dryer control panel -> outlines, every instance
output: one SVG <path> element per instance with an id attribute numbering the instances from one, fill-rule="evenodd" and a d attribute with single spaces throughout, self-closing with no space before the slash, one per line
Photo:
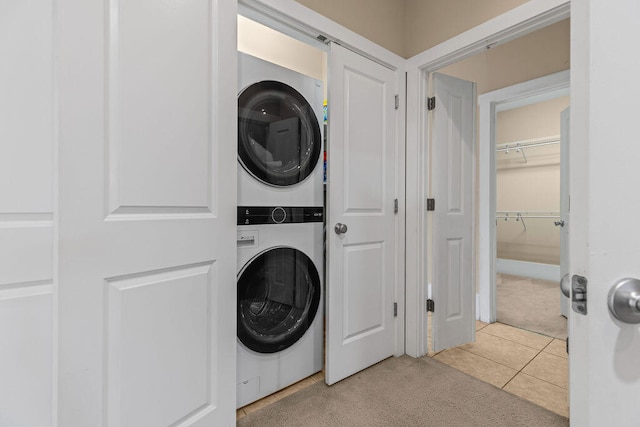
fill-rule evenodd
<path id="1" fill-rule="evenodd" d="M 324 218 L 324 207 L 286 207 L 278 206 L 274 207 L 254 206 L 239 206 L 237 209 L 237 225 L 283 224 L 300 223 L 323 222 Z"/>

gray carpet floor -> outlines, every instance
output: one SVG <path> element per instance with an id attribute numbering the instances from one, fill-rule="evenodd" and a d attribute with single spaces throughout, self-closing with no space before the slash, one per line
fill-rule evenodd
<path id="1" fill-rule="evenodd" d="M 379 426 L 453 426 L 457 427 L 476 426 L 508 427 L 527 426 L 569 426 L 568 420 L 543 408 L 427 357 L 418 359 L 402 356 L 385 360 L 330 387 L 320 382 L 246 416 L 238 421 L 237 426 L 283 427 L 288 426 L 322 427 Z"/>
<path id="2" fill-rule="evenodd" d="M 559 339 L 567 339 L 567 319 L 560 314 L 559 289 L 559 284 L 555 282 L 508 275 L 497 275 L 497 321 L 509 325 Z"/>

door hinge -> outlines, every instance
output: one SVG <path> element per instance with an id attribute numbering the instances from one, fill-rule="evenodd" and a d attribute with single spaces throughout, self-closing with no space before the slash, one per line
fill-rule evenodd
<path id="1" fill-rule="evenodd" d="M 428 111 L 431 111 L 435 109 L 436 107 L 436 100 L 434 95 L 433 97 L 431 97 L 427 98 L 427 107 Z"/>
<path id="2" fill-rule="evenodd" d="M 394 302 L 394 317 L 397 317 L 398 313 L 398 306 L 396 302 Z"/>
<path id="3" fill-rule="evenodd" d="M 426 209 L 428 211 L 435 211 L 435 199 L 431 198 L 427 198 Z"/>
<path id="4" fill-rule="evenodd" d="M 429 312 L 434 312 L 435 310 L 435 304 L 434 300 L 430 299 L 427 299 L 426 302 L 426 311 Z"/>
<path id="5" fill-rule="evenodd" d="M 399 96 L 397 93 L 394 98 L 395 100 L 395 108 L 396 110 L 399 109 Z"/>
<path id="6" fill-rule="evenodd" d="M 399 210 L 399 203 L 397 198 L 395 199 L 394 200 L 394 213 L 396 213 L 397 214 Z"/>
<path id="7" fill-rule="evenodd" d="M 569 337 L 567 337 L 566 340 L 566 353 L 569 354 Z"/>

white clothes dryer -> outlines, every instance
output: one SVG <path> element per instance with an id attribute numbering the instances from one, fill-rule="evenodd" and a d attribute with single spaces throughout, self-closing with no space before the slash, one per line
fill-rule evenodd
<path id="1" fill-rule="evenodd" d="M 237 408 L 241 407 L 279 390 L 322 370 L 323 362 L 324 297 L 323 288 L 323 207 L 238 207 L 237 346 Z"/>
<path id="2" fill-rule="evenodd" d="M 238 53 L 238 160 L 241 165 L 238 169 L 238 206 L 323 206 L 323 169 L 320 163 L 323 150 L 322 128 L 323 104 L 322 83 L 310 77 L 243 53 Z"/>

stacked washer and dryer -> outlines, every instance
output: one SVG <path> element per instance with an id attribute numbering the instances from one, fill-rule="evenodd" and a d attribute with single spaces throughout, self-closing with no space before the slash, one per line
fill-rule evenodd
<path id="1" fill-rule="evenodd" d="M 322 83 L 314 79 L 243 53 L 239 53 L 238 136 L 238 206 L 237 347 L 237 407 L 241 407 L 290 385 L 321 370 L 323 363 L 323 167 L 319 164 L 323 148 L 321 128 L 323 100 Z"/>

